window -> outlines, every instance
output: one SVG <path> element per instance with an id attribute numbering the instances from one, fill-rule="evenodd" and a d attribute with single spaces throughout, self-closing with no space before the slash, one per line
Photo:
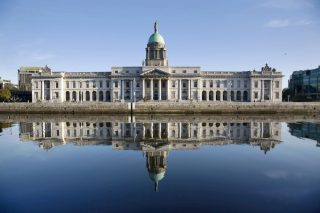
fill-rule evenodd
<path id="1" fill-rule="evenodd" d="M 254 81 L 254 88 L 258 88 L 258 81 Z"/>
<path id="2" fill-rule="evenodd" d="M 258 99 L 258 92 L 254 92 L 254 98 L 257 99 Z"/>
<path id="3" fill-rule="evenodd" d="M 38 82 L 35 82 L 35 88 L 38 88 Z"/>
<path id="4" fill-rule="evenodd" d="M 99 85 L 101 89 L 103 86 L 103 82 L 101 80 L 99 84 L 101 85 Z"/>
<path id="5" fill-rule="evenodd" d="M 280 85 L 279 81 L 275 81 L 275 87 L 278 88 L 280 87 Z"/>
<path id="6" fill-rule="evenodd" d="M 56 130 L 56 136 L 59 137 L 59 130 Z"/>
<path id="7" fill-rule="evenodd" d="M 82 88 L 82 82 L 79 82 L 79 87 Z"/>
<path id="8" fill-rule="evenodd" d="M 35 94 L 35 100 L 38 100 L 38 92 L 33 93 Z"/>
<path id="9" fill-rule="evenodd" d="M 239 80 L 237 80 L 237 86 L 239 89 L 241 85 L 241 81 Z"/>
<path id="10" fill-rule="evenodd" d="M 224 80 L 223 82 L 224 88 L 227 88 L 227 80 Z"/>
<path id="11" fill-rule="evenodd" d="M 196 88 L 198 85 L 198 81 L 196 80 L 193 81 L 193 86 Z"/>
<path id="12" fill-rule="evenodd" d="M 247 88 L 247 80 L 245 80 L 244 83 L 244 88 Z"/>
<path id="13" fill-rule="evenodd" d="M 69 82 L 67 81 L 66 83 L 66 87 L 69 88 Z"/>
<path id="14" fill-rule="evenodd" d="M 213 88 L 213 80 L 211 80 L 210 83 L 210 88 Z"/>
<path id="15" fill-rule="evenodd" d="M 55 98 L 58 99 L 59 97 L 59 92 L 55 92 Z"/>
<path id="16" fill-rule="evenodd" d="M 93 81 L 93 88 L 96 88 L 96 81 Z"/>
<path id="17" fill-rule="evenodd" d="M 138 87 L 140 87 L 140 83 L 138 81 L 136 84 L 136 87 L 140 88 Z"/>
<path id="18" fill-rule="evenodd" d="M 279 92 L 276 92 L 275 95 L 276 99 L 279 99 Z"/>
<path id="19" fill-rule="evenodd" d="M 89 88 L 89 81 L 86 81 L 86 88 Z"/>
<path id="20" fill-rule="evenodd" d="M 174 80 L 170 81 L 172 82 L 172 87 L 175 87 L 176 82 Z"/>
<path id="21" fill-rule="evenodd" d="M 194 73 L 197 73 L 197 70 L 194 70 Z"/>
<path id="22" fill-rule="evenodd" d="M 115 73 L 118 74 L 118 70 L 115 70 Z"/>
<path id="23" fill-rule="evenodd" d="M 207 87 L 206 86 L 206 82 L 207 81 L 203 80 L 203 88 Z"/>
<path id="24" fill-rule="evenodd" d="M 184 70 L 183 69 L 183 73 L 186 73 L 188 71 Z"/>
<path id="25" fill-rule="evenodd" d="M 176 94 L 173 90 L 173 92 L 171 92 L 171 98 L 174 99 L 176 98 Z"/>
<path id="26" fill-rule="evenodd" d="M 186 84 L 187 83 L 183 82 L 183 88 L 186 88 Z"/>
<path id="27" fill-rule="evenodd" d="M 176 70 L 172 70 L 172 73 L 176 73 Z"/>
<path id="28" fill-rule="evenodd" d="M 114 84 L 115 88 L 118 88 L 118 81 L 115 81 Z"/>
<path id="29" fill-rule="evenodd" d="M 73 81 L 73 88 L 76 88 L 76 83 L 77 82 Z"/>
<path id="30" fill-rule="evenodd" d="M 127 81 L 126 83 L 126 87 L 129 88 L 130 86 L 130 82 Z"/>
<path id="31" fill-rule="evenodd" d="M 231 80 L 231 88 L 234 88 L 234 80 Z"/>
<path id="32" fill-rule="evenodd" d="M 106 87 L 109 88 L 109 81 L 106 81 Z"/>
<path id="33" fill-rule="evenodd" d="M 220 80 L 217 80 L 216 84 L 217 82 L 217 88 L 220 88 Z"/>
<path id="34" fill-rule="evenodd" d="M 55 82 L 55 87 L 58 88 L 59 88 L 59 86 L 58 82 Z"/>

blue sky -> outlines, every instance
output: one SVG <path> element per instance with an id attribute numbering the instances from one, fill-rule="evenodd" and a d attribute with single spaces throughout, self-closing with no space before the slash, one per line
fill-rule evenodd
<path id="1" fill-rule="evenodd" d="M 285 74 L 284 86 L 288 85 L 287 80 L 293 70 L 316 68 L 320 63 L 320 1 L 316 0 L 162 0 L 155 1 L 145 0 L 126 1 L 122 0 L 86 0 L 0 0 L 0 77 L 17 82 L 17 69 L 21 66 L 42 66 L 47 65 L 56 71 L 109 71 L 112 66 L 131 66 L 140 65 L 145 56 L 145 49 L 148 38 L 153 31 L 153 23 L 157 18 L 159 26 L 159 31 L 163 36 L 166 42 L 169 65 L 180 65 L 201 66 L 204 71 L 238 71 L 258 69 L 267 62 Z"/>

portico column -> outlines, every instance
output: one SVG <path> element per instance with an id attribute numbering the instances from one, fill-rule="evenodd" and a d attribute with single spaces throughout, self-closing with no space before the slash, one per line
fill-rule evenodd
<path id="1" fill-rule="evenodd" d="M 159 139 L 161 139 L 161 121 L 159 124 Z"/>
<path id="2" fill-rule="evenodd" d="M 169 94 L 170 96 L 169 89 L 169 79 L 167 79 L 167 100 L 169 100 Z"/>
<path id="3" fill-rule="evenodd" d="M 273 103 L 274 100 L 273 99 L 273 80 L 270 80 L 270 99 Z"/>
<path id="4" fill-rule="evenodd" d="M 130 88 L 130 101 L 134 100 L 133 99 L 133 84 L 131 83 L 133 83 L 131 79 L 129 84 Z"/>
<path id="5" fill-rule="evenodd" d="M 188 100 L 192 99 L 191 98 L 191 81 L 189 78 L 188 83 Z"/>
<path id="6" fill-rule="evenodd" d="M 150 135 L 152 139 L 153 137 L 153 123 L 151 121 L 150 130 Z"/>
<path id="7" fill-rule="evenodd" d="M 121 80 L 121 100 L 124 100 L 124 80 Z"/>
<path id="8" fill-rule="evenodd" d="M 142 97 L 144 100 L 145 96 L 145 80 L 143 77 L 142 82 Z"/>
<path id="9" fill-rule="evenodd" d="M 158 85 L 159 83 L 158 88 L 158 94 L 159 92 L 158 96 L 158 100 L 161 100 L 161 87 L 162 87 L 161 83 L 161 79 L 159 79 Z"/>
<path id="10" fill-rule="evenodd" d="M 41 81 L 41 99 L 43 102 L 44 98 L 44 81 Z"/>
<path id="11" fill-rule="evenodd" d="M 150 79 L 150 93 L 151 95 L 150 100 L 153 100 L 153 79 Z"/>
<path id="12" fill-rule="evenodd" d="M 261 86 L 262 90 L 261 95 L 261 99 L 263 102 L 264 98 L 264 82 L 265 81 L 261 80 Z"/>
<path id="13" fill-rule="evenodd" d="M 179 98 L 179 102 L 181 99 L 181 91 L 182 93 L 181 86 L 181 79 L 179 79 L 179 83 L 178 87 L 179 91 L 178 92 Z"/>

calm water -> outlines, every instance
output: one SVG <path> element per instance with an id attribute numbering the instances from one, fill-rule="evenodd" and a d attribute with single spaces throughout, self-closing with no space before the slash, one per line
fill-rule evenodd
<path id="1" fill-rule="evenodd" d="M 19 116 L 15 117 L 1 116 L 0 121 L 0 212 L 160 212 L 214 212 L 320 212 L 320 121 L 305 118 L 289 119 L 261 117 L 193 116 L 146 116 L 142 117 L 114 116 L 49 117 L 41 116 Z"/>

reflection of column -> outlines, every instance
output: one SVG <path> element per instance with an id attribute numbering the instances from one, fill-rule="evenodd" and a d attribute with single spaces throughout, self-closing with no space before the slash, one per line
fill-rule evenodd
<path id="1" fill-rule="evenodd" d="M 134 81 L 130 80 L 130 85 L 129 83 L 130 89 L 130 101 L 134 100 L 133 99 L 133 82 Z"/>
<path id="2" fill-rule="evenodd" d="M 159 82 L 158 89 L 158 100 L 161 100 L 161 86 L 162 88 L 161 82 L 162 84 L 161 79 L 159 79 L 159 80 L 158 84 Z"/>
<path id="3" fill-rule="evenodd" d="M 270 80 L 270 100 L 273 101 L 273 80 Z"/>
<path id="4" fill-rule="evenodd" d="M 121 100 L 124 100 L 124 80 L 121 80 Z"/>
<path id="5" fill-rule="evenodd" d="M 178 129 L 179 127 L 178 132 L 178 138 L 181 138 L 181 125 L 182 127 L 181 122 L 179 122 Z"/>
<path id="6" fill-rule="evenodd" d="M 152 139 L 153 137 L 153 123 L 151 121 L 150 126 L 150 135 Z"/>
<path id="7" fill-rule="evenodd" d="M 143 122 L 143 139 L 145 139 L 145 124 Z"/>
<path id="8" fill-rule="evenodd" d="M 170 123 L 168 121 L 167 126 L 167 138 L 169 138 L 169 132 L 170 128 L 169 125 Z"/>
<path id="9" fill-rule="evenodd" d="M 143 77 L 142 82 L 142 97 L 144 100 L 145 96 L 145 80 Z"/>
<path id="10" fill-rule="evenodd" d="M 161 139 L 161 123 L 159 123 L 159 139 Z"/>
<path id="11" fill-rule="evenodd" d="M 240 93 L 241 99 L 240 97 L 242 103 L 243 101 L 243 92 L 241 90 Z"/>
<path id="12" fill-rule="evenodd" d="M 153 79 L 150 79 L 150 96 L 151 94 L 150 100 L 153 100 Z"/>

